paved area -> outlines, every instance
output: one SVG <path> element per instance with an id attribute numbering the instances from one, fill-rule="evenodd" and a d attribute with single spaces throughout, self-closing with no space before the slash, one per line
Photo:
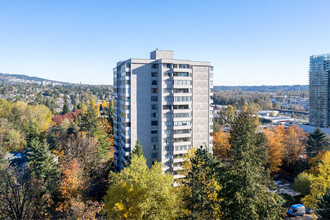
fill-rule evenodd
<path id="1" fill-rule="evenodd" d="M 291 217 L 287 217 L 284 219 L 289 220 L 293 219 L 302 220 L 313 220 L 312 214 L 306 214 L 303 216 Z"/>

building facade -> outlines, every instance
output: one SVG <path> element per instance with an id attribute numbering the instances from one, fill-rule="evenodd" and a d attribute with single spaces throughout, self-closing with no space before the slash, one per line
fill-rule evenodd
<path id="1" fill-rule="evenodd" d="M 117 171 L 123 169 L 130 155 L 135 146 L 136 140 L 140 140 L 148 166 L 150 166 L 156 161 L 163 163 L 163 171 L 172 173 L 175 178 L 181 178 L 177 171 L 181 169 L 182 158 L 189 149 L 202 145 L 212 150 L 212 138 L 209 134 L 213 132 L 213 115 L 211 107 L 211 89 L 213 86 L 213 68 L 209 62 L 202 62 L 173 59 L 173 51 L 168 51 L 156 50 L 150 53 L 150 59 L 132 59 L 118 62 L 116 67 L 113 72 L 114 90 L 114 134 L 115 156 L 115 166 Z"/>
<path id="2" fill-rule="evenodd" d="M 309 101 L 309 123 L 312 125 L 322 127 L 329 127 L 330 123 L 329 110 L 330 98 L 329 94 L 330 84 L 329 79 L 330 81 L 330 54 L 325 54 L 323 55 L 314 55 L 310 57 L 309 83 L 309 92 L 310 96 Z"/>

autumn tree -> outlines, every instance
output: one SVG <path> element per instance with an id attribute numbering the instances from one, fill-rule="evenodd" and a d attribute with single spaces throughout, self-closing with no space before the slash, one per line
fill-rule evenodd
<path id="1" fill-rule="evenodd" d="M 17 169 L 9 168 L 6 166 L 0 169 L 0 219 L 47 219 L 51 217 L 50 215 L 49 208 L 52 203 L 50 196 L 47 192 L 42 182 L 32 177 L 30 169 Z"/>
<path id="2" fill-rule="evenodd" d="M 300 156 L 304 151 L 304 146 L 300 140 L 297 133 L 295 132 L 294 128 L 290 127 L 286 129 L 286 135 L 284 140 L 285 144 L 284 159 L 285 165 L 291 169 L 293 168 L 295 164 L 299 161 Z"/>
<path id="3" fill-rule="evenodd" d="M 195 219 L 219 219 L 221 214 L 220 201 L 221 199 L 219 198 L 220 186 L 216 179 L 217 179 L 216 174 L 217 168 L 219 167 L 219 163 L 215 159 L 207 150 L 200 147 L 194 153 L 194 157 L 190 158 L 190 168 L 184 181 L 183 192 L 184 190 L 184 206 L 187 211 L 184 218 Z"/>
<path id="4" fill-rule="evenodd" d="M 269 191 L 268 184 L 270 180 L 267 171 L 265 168 L 268 158 L 267 138 L 261 133 L 256 133 L 257 125 L 257 121 L 248 112 L 242 112 L 235 121 L 230 132 L 230 141 L 231 147 L 229 153 L 230 165 L 228 165 L 222 175 L 220 176 L 223 187 L 221 190 L 222 203 L 221 201 L 222 218 L 227 219 L 276 219 L 280 218 L 280 206 L 277 195 Z"/>
<path id="5" fill-rule="evenodd" d="M 214 132 L 213 139 L 213 153 L 216 157 L 219 160 L 228 158 L 228 152 L 230 148 L 229 139 L 230 135 L 231 134 L 220 131 L 216 132 Z"/>
<path id="6" fill-rule="evenodd" d="M 309 172 L 313 174 L 314 176 L 311 181 L 310 188 L 310 193 L 303 198 L 302 201 L 307 207 L 312 208 L 318 207 L 317 205 L 322 198 L 327 192 L 330 188 L 330 151 L 325 151 L 320 153 L 316 157 L 320 157 L 320 161 L 318 162 L 314 165 L 312 163 L 312 167 Z"/>
<path id="7" fill-rule="evenodd" d="M 232 124 L 234 120 L 237 115 L 237 111 L 236 107 L 232 106 L 233 105 L 228 105 L 227 108 L 224 108 L 220 110 L 220 124 Z"/>
<path id="8" fill-rule="evenodd" d="M 96 214 L 101 211 L 102 207 L 98 202 L 94 202 L 90 200 L 85 200 L 83 197 L 83 193 L 85 189 L 84 174 L 77 160 L 78 159 L 74 159 L 66 165 L 62 173 L 62 179 L 59 190 L 60 195 L 59 197 L 60 201 L 57 205 L 56 210 L 63 213 L 68 217 L 76 219 L 78 218 L 87 219 L 95 219 Z"/>
<path id="9" fill-rule="evenodd" d="M 133 155 L 131 159 L 131 164 L 123 169 L 119 174 L 112 173 L 110 176 L 110 186 L 104 200 L 105 205 L 104 208 L 107 213 L 109 219 L 175 219 L 178 213 L 179 199 L 175 189 L 172 187 L 173 177 L 170 173 L 164 174 L 162 170 L 162 164 L 157 162 L 156 162 L 150 170 L 146 164 L 146 160 L 144 157 L 140 157 Z"/>
<path id="10" fill-rule="evenodd" d="M 322 218 L 320 219 L 330 219 L 330 188 L 328 188 L 326 192 L 323 196 L 321 196 L 317 203 L 316 213 Z"/>
<path id="11" fill-rule="evenodd" d="M 326 134 L 322 132 L 323 131 L 319 128 L 316 128 L 314 132 L 309 134 L 308 137 L 306 148 L 308 158 L 310 158 L 314 157 L 320 152 L 323 150 L 327 150 L 327 141 Z"/>
<path id="12" fill-rule="evenodd" d="M 285 145 L 284 144 L 285 132 L 285 128 L 282 126 L 277 126 L 275 127 L 269 127 L 268 129 L 264 130 L 264 134 L 267 136 L 269 147 L 268 151 L 269 155 L 270 172 L 277 172 L 280 168 L 283 162 L 282 163 L 284 156 L 284 149 Z"/>

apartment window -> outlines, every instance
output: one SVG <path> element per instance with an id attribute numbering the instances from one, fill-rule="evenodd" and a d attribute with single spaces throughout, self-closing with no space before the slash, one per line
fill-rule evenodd
<path id="1" fill-rule="evenodd" d="M 158 133 L 158 129 L 152 129 L 151 132 L 151 134 L 157 134 Z"/>
<path id="2" fill-rule="evenodd" d="M 156 104 L 152 104 L 151 107 L 151 109 L 158 109 L 158 105 Z"/>
<path id="3" fill-rule="evenodd" d="M 186 126 L 191 125 L 191 121 L 175 121 L 174 124 L 174 126 Z"/>
<path id="4" fill-rule="evenodd" d="M 173 75 L 175 77 L 188 77 L 191 75 L 187 72 L 174 72 Z"/>
<path id="5" fill-rule="evenodd" d="M 171 126 L 172 124 L 172 122 L 170 121 L 165 121 L 165 125 L 167 126 Z"/>
<path id="6" fill-rule="evenodd" d="M 174 134 L 184 134 L 191 133 L 191 129 L 182 129 L 178 130 L 174 130 Z"/>
<path id="7" fill-rule="evenodd" d="M 171 143 L 171 138 L 167 137 L 169 138 L 165 138 L 163 139 L 164 143 Z"/>
<path id="8" fill-rule="evenodd" d="M 172 130 L 170 129 L 166 129 L 165 132 L 165 134 L 169 135 L 172 134 Z"/>
<path id="9" fill-rule="evenodd" d="M 174 83 L 174 85 L 192 85 L 192 81 L 190 80 L 175 80 Z"/>
<path id="10" fill-rule="evenodd" d="M 152 153 L 151 156 L 153 158 L 157 158 L 158 154 L 156 153 Z"/>
<path id="11" fill-rule="evenodd" d="M 126 72 L 126 76 L 130 76 L 130 72 Z"/>
<path id="12" fill-rule="evenodd" d="M 157 85 L 157 81 L 156 80 L 152 80 L 152 85 Z"/>
<path id="13" fill-rule="evenodd" d="M 163 91 L 165 93 L 171 93 L 172 89 L 170 88 L 164 88 Z"/>
<path id="14" fill-rule="evenodd" d="M 172 119 L 172 114 L 169 112 L 165 113 L 163 113 L 163 117 L 166 118 L 170 119 L 171 117 Z"/>
<path id="15" fill-rule="evenodd" d="M 157 142 L 158 141 L 158 137 L 151 137 L 151 142 Z"/>
<path id="16" fill-rule="evenodd" d="M 169 72 L 165 72 L 164 75 L 166 77 L 170 77 L 171 75 L 171 73 Z"/>
<path id="17" fill-rule="evenodd" d="M 151 99 L 151 101 L 158 101 L 158 97 L 156 96 L 152 96 Z"/>
<path id="18" fill-rule="evenodd" d="M 158 75 L 158 73 L 156 72 L 151 72 L 151 77 L 157 77 Z"/>
<path id="19" fill-rule="evenodd" d="M 191 113 L 190 112 L 188 113 L 174 113 L 174 118 L 180 118 L 191 117 Z"/>
<path id="20" fill-rule="evenodd" d="M 165 146 L 164 149 L 164 151 L 171 151 L 172 147 L 171 149 L 171 146 Z"/>
<path id="21" fill-rule="evenodd" d="M 176 102 L 180 102 L 191 101 L 192 99 L 192 97 L 188 96 L 181 96 L 183 97 L 177 96 L 179 97 L 174 97 L 174 101 Z"/>
<path id="22" fill-rule="evenodd" d="M 163 110 L 171 110 L 171 105 L 163 105 Z"/>
<path id="23" fill-rule="evenodd" d="M 173 89 L 173 92 L 176 93 L 189 93 L 189 89 Z"/>
<path id="24" fill-rule="evenodd" d="M 173 83 L 173 81 L 171 80 L 165 80 L 164 82 L 166 85 L 171 86 Z"/>
<path id="25" fill-rule="evenodd" d="M 171 159 L 171 154 L 166 154 L 165 157 L 165 159 Z"/>
<path id="26" fill-rule="evenodd" d="M 179 64 L 179 68 L 186 68 L 184 69 L 190 68 L 190 65 L 186 64 Z"/>
<path id="27" fill-rule="evenodd" d="M 165 101 L 169 102 L 173 100 L 174 99 L 170 96 L 165 96 L 164 98 L 163 96 L 163 101 L 164 101 L 167 102 Z"/>
<path id="28" fill-rule="evenodd" d="M 173 105 L 173 109 L 189 109 L 189 105 Z"/>
<path id="29" fill-rule="evenodd" d="M 152 150 L 157 150 L 157 145 L 152 145 Z"/>
<path id="30" fill-rule="evenodd" d="M 158 69 L 158 64 L 152 64 L 152 68 L 157 69 Z"/>
<path id="31" fill-rule="evenodd" d="M 153 118 L 157 117 L 157 113 L 153 112 L 152 114 L 151 112 L 151 117 L 155 117 Z"/>
<path id="32" fill-rule="evenodd" d="M 151 88 L 151 93 L 158 93 L 158 88 Z"/>
<path id="33" fill-rule="evenodd" d="M 158 125 L 158 121 L 151 121 L 151 125 L 153 126 L 157 126 Z"/>

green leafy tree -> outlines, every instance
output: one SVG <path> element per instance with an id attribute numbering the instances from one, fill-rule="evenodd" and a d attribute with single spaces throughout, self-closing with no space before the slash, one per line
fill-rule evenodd
<path id="1" fill-rule="evenodd" d="M 310 193 L 311 183 L 314 176 L 313 175 L 306 172 L 302 172 L 304 173 L 301 173 L 295 178 L 293 187 L 295 191 L 296 191 L 302 194 L 302 195 L 306 195 Z"/>
<path id="2" fill-rule="evenodd" d="M 150 170 L 146 164 L 146 160 L 144 157 L 140 157 L 133 155 L 131 160 L 131 164 L 125 168 L 119 173 L 110 173 L 110 186 L 104 200 L 104 208 L 107 213 L 109 219 L 175 219 L 178 214 L 179 205 L 180 201 L 175 189 L 172 185 L 173 177 L 170 173 L 165 174 L 162 172 L 162 163 L 155 163 Z"/>
<path id="3" fill-rule="evenodd" d="M 233 125 L 230 134 L 230 142 L 231 146 L 229 153 L 230 164 L 221 176 L 221 182 L 223 186 L 221 193 L 222 200 L 221 204 L 222 216 L 225 219 L 279 219 L 281 211 L 279 202 L 280 198 L 268 190 L 269 182 L 269 175 L 265 167 L 268 157 L 266 156 L 268 150 L 267 145 L 267 140 L 264 134 L 256 133 L 257 121 L 249 113 L 243 112 L 238 116 Z"/>
<path id="4" fill-rule="evenodd" d="M 216 171 L 220 164 L 215 160 L 214 156 L 207 151 L 201 147 L 196 150 L 193 157 L 189 161 L 190 165 L 190 169 L 184 181 L 183 180 L 184 185 L 183 187 L 185 208 L 187 211 L 185 217 L 191 219 L 219 219 L 221 211 L 220 208 L 220 199 L 218 195 L 220 191 L 220 186 L 216 179 Z"/>
<path id="5" fill-rule="evenodd" d="M 319 128 L 316 128 L 314 132 L 309 134 L 308 137 L 306 148 L 307 154 L 309 158 L 315 157 L 318 153 L 322 151 L 327 149 L 327 145 L 326 134 L 322 132 L 323 131 Z"/>

